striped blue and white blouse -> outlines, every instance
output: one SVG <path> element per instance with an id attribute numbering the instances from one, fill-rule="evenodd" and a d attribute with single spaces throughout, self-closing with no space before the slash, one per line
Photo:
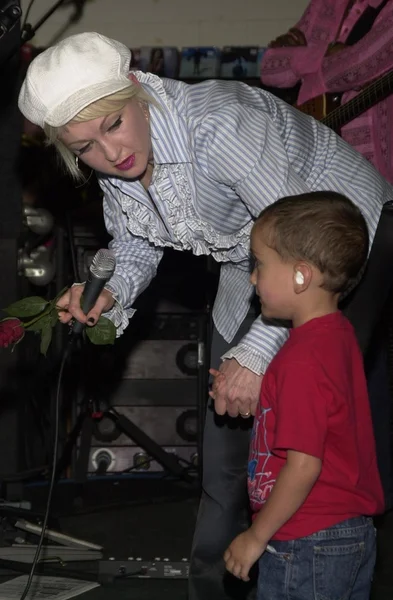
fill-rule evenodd
<path id="1" fill-rule="evenodd" d="M 109 315 L 121 333 L 133 312 L 132 303 L 153 279 L 165 246 L 181 250 L 190 250 L 196 254 L 208 254 L 221 263 L 220 281 L 213 311 L 214 325 L 229 343 L 247 314 L 254 291 L 250 283 L 249 241 L 252 224 L 263 208 L 283 196 L 300 194 L 312 190 L 333 190 L 345 194 L 358 205 L 367 220 L 371 239 L 375 233 L 383 202 L 393 199 L 393 189 L 366 160 L 327 128 L 266 92 L 238 82 L 211 81 L 190 85 L 136 71 L 136 76 L 158 106 L 150 104 L 150 121 L 154 160 L 154 170 L 151 184 L 147 192 L 140 182 L 99 175 L 99 181 L 104 193 L 104 213 L 107 230 L 113 237 L 110 247 L 115 252 L 117 263 L 115 274 L 107 286 L 115 295 L 117 302 Z M 287 337 L 286 329 L 264 324 L 259 317 L 241 342 L 226 354 L 257 373 L 262 373 Z"/>

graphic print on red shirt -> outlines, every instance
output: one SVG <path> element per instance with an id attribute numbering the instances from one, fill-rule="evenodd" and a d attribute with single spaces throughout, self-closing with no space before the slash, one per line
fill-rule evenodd
<path id="1" fill-rule="evenodd" d="M 302 506 L 275 535 L 274 539 L 288 540 L 306 536 L 352 517 L 380 513 L 384 508 L 384 497 L 377 467 L 375 444 L 362 358 L 352 326 L 339 311 L 310 321 L 290 332 L 290 337 L 270 365 L 263 379 L 260 402 L 256 413 L 252 435 L 248 468 L 248 488 L 252 512 L 257 513 L 269 497 L 281 468 L 286 464 L 286 450 L 293 450 L 319 458 L 323 462 L 320 476 Z"/>
<path id="2" fill-rule="evenodd" d="M 248 492 L 252 508 L 257 512 L 258 508 L 264 503 L 270 494 L 276 479 L 276 474 L 273 475 L 273 471 L 268 469 L 271 462 L 272 453 L 268 443 L 268 429 L 267 422 L 268 414 L 273 409 L 269 408 L 265 408 L 260 405 L 257 413 L 255 417 L 251 440 L 250 455 L 248 465 Z"/>

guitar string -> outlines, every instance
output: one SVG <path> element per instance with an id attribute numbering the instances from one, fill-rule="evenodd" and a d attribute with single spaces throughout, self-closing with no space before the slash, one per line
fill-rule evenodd
<path id="1" fill-rule="evenodd" d="M 349 107 L 345 104 L 337 108 L 337 114 L 334 110 L 335 116 L 341 117 L 346 113 L 353 116 L 353 114 L 357 112 L 357 107 L 367 102 L 374 94 L 377 98 L 379 96 L 381 91 L 384 92 L 384 87 L 386 84 L 384 78 L 370 85 L 369 87 L 353 99 L 353 105 L 351 101 L 351 107 Z M 393 74 L 393 73 L 389 73 L 389 77 L 386 78 L 387 82 Z M 385 91 L 389 93 L 389 85 Z"/>
<path id="2" fill-rule="evenodd" d="M 323 122 L 332 128 L 332 124 L 338 125 L 346 113 L 350 118 L 347 120 L 351 120 L 351 114 L 356 113 L 356 108 L 370 98 L 374 93 L 377 97 L 381 91 L 390 92 L 390 80 L 391 78 L 393 83 L 393 73 L 392 71 L 369 86 L 362 92 L 351 101 L 337 108 L 324 118 Z M 351 107 L 347 107 L 347 104 L 351 104 Z M 384 90 L 385 85 L 387 89 Z"/>
<path id="3" fill-rule="evenodd" d="M 374 92 L 379 92 L 379 87 L 383 92 L 383 84 L 378 83 L 371 85 L 372 89 L 368 89 L 361 93 L 353 99 L 353 104 L 351 101 L 351 106 L 343 105 L 334 110 L 330 115 L 327 115 L 326 120 L 332 123 L 335 122 L 336 126 L 341 121 L 343 116 L 347 115 L 350 119 L 358 112 L 357 109 L 359 107 L 372 96 Z M 377 97 L 380 94 L 376 94 Z"/>

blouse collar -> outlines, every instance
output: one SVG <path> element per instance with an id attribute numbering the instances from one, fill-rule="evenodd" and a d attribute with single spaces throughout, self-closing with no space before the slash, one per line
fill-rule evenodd
<path id="1" fill-rule="evenodd" d="M 147 93 L 152 96 L 158 106 L 149 104 L 151 137 L 155 164 L 175 164 L 191 162 L 191 156 L 188 143 L 186 125 L 177 111 L 173 101 L 168 95 L 164 87 L 161 79 L 155 75 L 135 70 L 134 75 L 142 85 Z"/>

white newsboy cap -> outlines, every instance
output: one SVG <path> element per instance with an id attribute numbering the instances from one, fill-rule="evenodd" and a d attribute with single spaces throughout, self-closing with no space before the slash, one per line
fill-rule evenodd
<path id="1" fill-rule="evenodd" d="M 33 60 L 29 67 L 19 95 L 18 106 L 24 116 L 33 123 L 42 127 L 46 124 L 56 127 L 60 127 L 66 124 L 84 108 L 93 102 L 128 87 L 130 83 L 128 76 L 132 51 L 123 44 L 94 32 L 87 32 L 68 37 L 40 54 Z"/>

